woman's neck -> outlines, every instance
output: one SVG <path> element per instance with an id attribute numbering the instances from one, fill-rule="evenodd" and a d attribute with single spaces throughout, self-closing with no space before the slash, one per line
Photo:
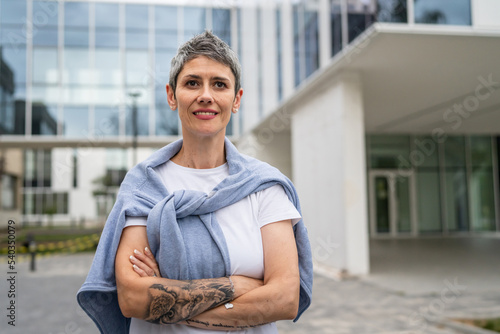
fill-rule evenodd
<path id="1" fill-rule="evenodd" d="M 171 160 L 177 164 L 185 167 L 199 169 L 208 169 L 217 167 L 224 164 L 226 160 L 224 142 L 224 137 L 218 138 L 200 138 L 194 139 L 186 135 L 183 139 L 183 144 L 180 150 Z"/>

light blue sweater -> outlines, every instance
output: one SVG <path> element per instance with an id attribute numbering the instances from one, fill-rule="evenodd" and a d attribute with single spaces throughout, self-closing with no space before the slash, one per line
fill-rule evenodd
<path id="1" fill-rule="evenodd" d="M 166 162 L 178 152 L 182 145 L 182 139 L 170 144 L 155 152 L 147 159 L 129 171 L 121 185 L 116 202 L 107 220 L 90 270 L 86 280 L 76 295 L 80 305 L 92 319 L 102 333 L 129 333 L 130 320 L 122 315 L 118 303 L 114 270 L 115 256 L 125 222 L 125 216 L 147 216 L 147 233 L 150 247 L 159 265 L 162 276 L 172 279 L 187 280 L 230 276 L 231 268 L 228 250 L 223 233 L 216 220 L 214 212 L 238 201 L 251 194 L 277 184 L 282 185 L 289 198 L 300 213 L 299 199 L 292 182 L 272 166 L 247 156 L 240 154 L 226 137 L 225 142 L 226 157 L 229 169 L 229 176 L 216 186 L 210 194 L 194 191 L 177 191 L 170 194 L 153 168 Z M 302 219 L 294 228 L 299 258 L 300 282 L 301 284 L 299 310 L 294 322 L 308 308 L 311 302 L 313 276 L 311 251 L 306 229 Z M 239 220 L 235 216 L 235 224 Z"/>

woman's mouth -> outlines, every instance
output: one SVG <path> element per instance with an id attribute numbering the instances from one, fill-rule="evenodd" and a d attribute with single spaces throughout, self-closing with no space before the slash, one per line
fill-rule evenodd
<path id="1" fill-rule="evenodd" d="M 197 110 L 192 114 L 198 119 L 205 120 L 209 120 L 215 118 L 218 114 L 218 112 L 208 109 L 209 110 L 205 109 L 206 110 Z"/>

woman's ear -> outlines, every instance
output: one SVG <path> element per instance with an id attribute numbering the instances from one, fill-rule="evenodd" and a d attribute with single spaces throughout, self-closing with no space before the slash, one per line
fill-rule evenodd
<path id="1" fill-rule="evenodd" d="M 169 105 L 172 110 L 176 110 L 177 108 L 177 104 L 175 96 L 175 93 L 172 87 L 168 84 L 166 85 L 167 99 Z"/>
<path id="2" fill-rule="evenodd" d="M 243 90 L 244 89 L 240 88 L 236 95 L 234 100 L 233 103 L 232 111 L 233 113 L 237 113 L 238 109 L 240 108 L 242 95 L 243 95 Z"/>

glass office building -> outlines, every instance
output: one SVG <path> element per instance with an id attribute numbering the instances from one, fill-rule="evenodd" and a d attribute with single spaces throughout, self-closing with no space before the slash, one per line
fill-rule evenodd
<path id="1" fill-rule="evenodd" d="M 241 150 L 276 165 L 296 182 L 303 198 L 314 248 L 324 236 L 348 234 L 381 237 L 491 233 L 500 232 L 499 149 L 499 69 L 492 55 L 498 54 L 500 23 L 496 15 L 500 7 L 495 1 L 467 0 L 296 0 L 256 1 L 94 0 L 0 0 L 0 161 L 13 160 L 2 149 L 16 150 L 23 167 L 2 169 L 2 202 L 6 210 L 18 210 L 26 224 L 45 222 L 48 215 L 60 222 L 103 219 L 113 202 L 115 191 L 129 168 L 152 151 L 180 137 L 179 117 L 166 104 L 165 85 L 168 81 L 171 59 L 181 43 L 208 28 L 235 49 L 242 64 L 243 102 L 239 113 L 233 116 L 227 133 Z M 342 255 L 327 265 L 346 268 L 353 272 L 366 272 L 366 264 L 354 269 Z M 322 208 L 331 206 L 342 217 L 334 222 Z M 344 245 L 367 245 L 365 241 L 345 239 Z M 433 134 L 440 129 L 445 134 L 437 138 Z"/>

